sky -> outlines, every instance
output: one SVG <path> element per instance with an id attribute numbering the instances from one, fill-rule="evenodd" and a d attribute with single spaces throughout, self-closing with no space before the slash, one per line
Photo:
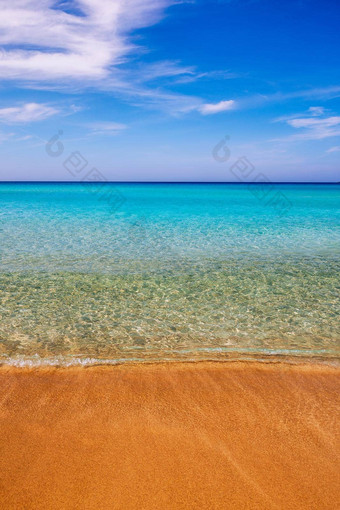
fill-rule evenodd
<path id="1" fill-rule="evenodd" d="M 0 181 L 67 181 L 96 180 L 119 181 L 203 181 L 340 182 L 340 2 L 336 0 L 186 0 L 80 0 L 76 1 L 28 0 L 0 0 Z"/>

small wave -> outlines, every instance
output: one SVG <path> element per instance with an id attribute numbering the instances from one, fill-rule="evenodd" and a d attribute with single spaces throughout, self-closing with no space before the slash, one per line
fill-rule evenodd
<path id="1" fill-rule="evenodd" d="M 321 361 L 326 363 L 339 365 L 339 352 L 324 349 L 312 350 L 286 349 L 264 349 L 244 348 L 234 349 L 229 347 L 221 348 L 211 348 L 206 348 L 174 350 L 170 352 L 157 353 L 158 355 L 143 357 L 107 358 L 85 357 L 80 355 L 66 356 L 40 357 L 38 354 L 30 357 L 24 356 L 7 357 L 0 359 L 0 365 L 21 368 L 56 367 L 84 367 L 98 365 L 117 365 L 133 363 L 151 363 L 174 362 L 226 361 L 245 361 L 270 362 L 284 361 L 290 363 L 297 363 L 305 361 Z"/>

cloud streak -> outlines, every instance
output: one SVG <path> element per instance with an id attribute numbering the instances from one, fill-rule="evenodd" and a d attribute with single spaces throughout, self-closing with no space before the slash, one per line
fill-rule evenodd
<path id="1" fill-rule="evenodd" d="M 151 25 L 160 18 L 165 8 L 172 2 L 168 0 L 78 0 L 77 5 L 78 9 L 72 12 L 66 10 L 68 2 L 57 5 L 55 1 L 45 0 L 38 2 L 34 0 L 12 0 L 11 3 L 1 0 L 0 35 L 0 44 L 2 48 L 0 58 L 0 78 L 37 82 L 51 81 L 84 80 L 92 81 L 101 80 L 110 76 L 114 67 L 124 62 L 131 51 L 137 48 L 129 41 L 128 34 L 133 30 Z"/>
<path id="2" fill-rule="evenodd" d="M 275 120 L 277 122 L 284 122 L 291 127 L 295 129 L 301 130 L 301 132 L 293 134 L 287 137 L 273 140 L 274 141 L 301 141 L 320 140 L 332 137 L 340 136 L 340 116 L 335 115 L 331 116 L 325 116 L 327 111 L 322 107 L 310 107 L 304 116 L 295 116 L 281 117 Z"/>
<path id="3" fill-rule="evenodd" d="M 95 122 L 87 124 L 86 127 L 91 130 L 93 134 L 108 135 L 115 135 L 119 133 L 121 131 L 126 129 L 127 125 L 119 123 L 108 121 L 103 121 L 99 122 Z"/>
<path id="4" fill-rule="evenodd" d="M 340 152 L 340 146 L 335 146 L 330 148 L 325 152 L 330 153 Z"/>
<path id="5" fill-rule="evenodd" d="M 3 108 L 0 109 L 0 121 L 9 124 L 16 124 L 40 121 L 46 119 L 59 113 L 59 110 L 51 106 L 46 104 L 32 103 L 27 103 L 19 106 Z"/>

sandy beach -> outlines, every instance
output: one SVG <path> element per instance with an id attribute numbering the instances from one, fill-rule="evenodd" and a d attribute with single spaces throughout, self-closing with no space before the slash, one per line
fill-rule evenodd
<path id="1" fill-rule="evenodd" d="M 80 368 L 0 368 L 0 439 L 1 507 L 6 510 L 23 509 L 254 509 L 334 509 L 340 507 L 339 453 L 340 445 L 337 424 L 340 406 L 340 373 L 338 368 L 321 364 L 292 365 L 283 363 L 233 362 L 220 363 L 203 362 L 199 363 L 171 363 Z"/>

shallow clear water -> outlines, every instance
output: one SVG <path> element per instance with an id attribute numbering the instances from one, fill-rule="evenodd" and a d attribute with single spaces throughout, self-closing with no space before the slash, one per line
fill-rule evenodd
<path id="1" fill-rule="evenodd" d="M 333 357 L 339 356 L 340 185 L 276 185 L 272 188 L 241 184 L 135 184 L 0 184 L 0 360 L 21 363 L 48 361 L 52 363 L 96 360 L 209 358 L 237 355 L 285 354 Z"/>

